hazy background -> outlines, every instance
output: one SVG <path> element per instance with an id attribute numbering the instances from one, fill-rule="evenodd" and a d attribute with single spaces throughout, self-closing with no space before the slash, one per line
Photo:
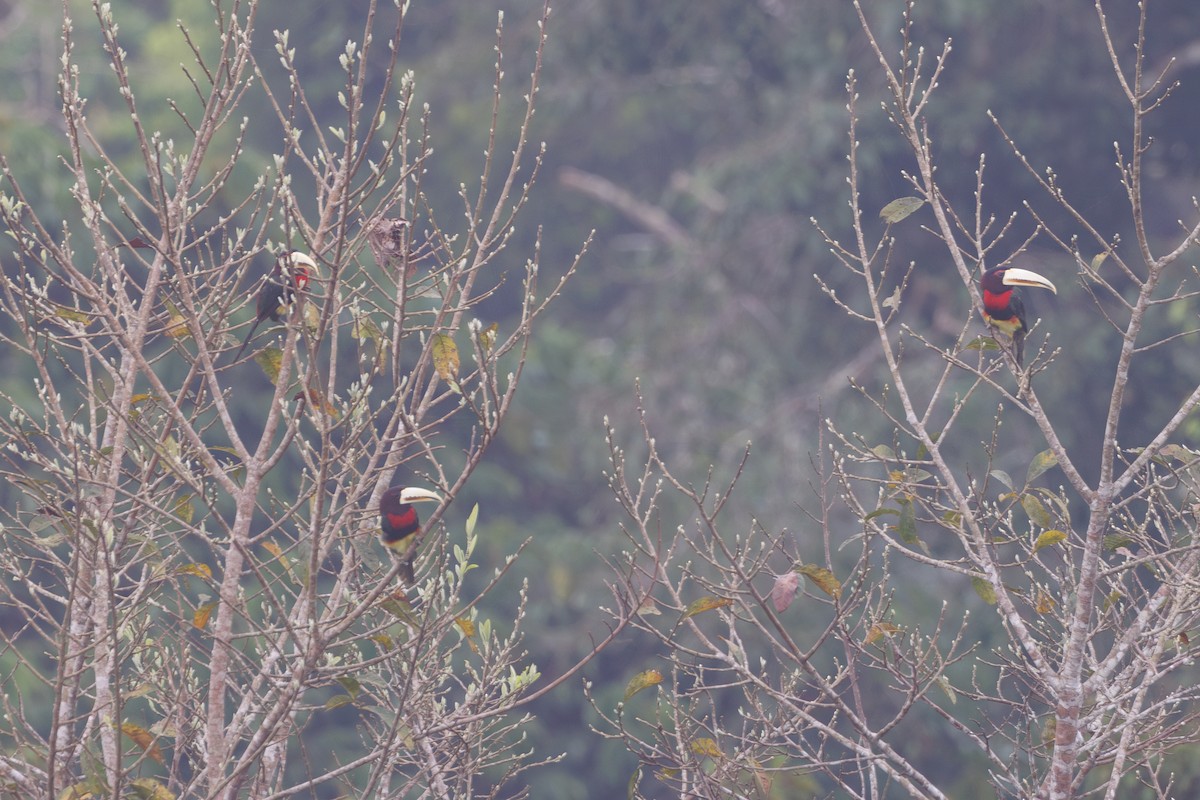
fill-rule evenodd
<path id="1" fill-rule="evenodd" d="M 540 226 L 544 275 L 561 274 L 593 227 L 597 235 L 582 268 L 536 338 L 517 408 L 457 507 L 481 503 L 482 563 L 498 563 L 526 537 L 534 537 L 507 588 L 512 597 L 522 576 L 531 580 L 530 653 L 544 674 L 557 674 L 603 633 L 606 569 L 598 556 L 621 548 L 618 509 L 606 488 L 602 418 L 608 414 L 623 436 L 636 441 L 635 380 L 639 380 L 657 440 L 680 473 L 701 481 L 709 464 L 728 472 L 749 439 L 755 448 L 729 520 L 738 532 L 749 528 L 751 515 L 771 531 L 789 527 L 800 539 L 820 421 L 824 416 L 872 441 L 890 442 L 890 432 L 848 386 L 847 376 L 879 386 L 874 330 L 852 322 L 817 290 L 814 273 L 852 299 L 857 287 L 834 263 L 809 218 L 840 235 L 848 231 L 846 77 L 852 67 L 859 81 L 862 203 L 870 219 L 888 201 L 911 193 L 902 173 L 912 165 L 882 110 L 877 66 L 869 55 L 851 3 L 838 0 L 573 0 L 555 8 L 533 137 L 548 142 L 547 157 L 512 250 L 511 282 L 481 310 L 504 325 L 514 313 L 523 257 Z M 931 59 L 949 37 L 954 46 L 930 112 L 942 189 L 970 213 L 980 152 L 987 154 L 985 210 L 1002 218 L 1015 211 L 1014 244 L 1035 227 L 1022 201 L 1062 223 L 986 116 L 989 108 L 1038 170 L 1052 165 L 1062 186 L 1099 229 L 1133 242 L 1112 143 L 1128 141 L 1130 117 L 1090 4 L 1045 0 L 932 0 L 917 7 L 917 37 Z M 458 182 L 476 179 L 489 121 L 497 9 L 504 8 L 507 91 L 515 99 L 526 90 L 540 2 L 413 1 L 400 57 L 431 109 L 436 159 L 426 186 L 450 208 Z M 59 9 L 39 0 L 7 0 L 0 10 L 0 150 L 19 167 L 40 213 L 68 224 L 71 206 L 56 159 L 61 150 L 55 77 L 61 45 Z M 1026 262 L 1059 284 L 1059 297 L 1033 297 L 1033 315 L 1044 318 L 1029 347 L 1049 340 L 1066 351 L 1038 386 L 1080 468 L 1090 469 L 1087 446 L 1103 417 L 1118 339 L 1076 283 L 1073 262 L 1040 240 Z M 1194 214 L 1200 99 L 1200 3 L 1163 0 L 1150 7 L 1149 62 L 1161 69 L 1172 54 L 1182 58 L 1170 75 L 1184 82 L 1149 124 L 1156 141 L 1150 156 L 1152 234 L 1169 235 Z M 566 750 L 566 762 L 536 773 L 533 797 L 592 798 L 623 796 L 634 760 L 587 730 L 590 714 L 576 681 L 537 707 L 531 743 L 543 756 Z M 191 0 L 112 2 L 131 51 L 146 127 L 183 135 L 163 97 L 189 98 L 176 19 L 199 23 L 206 7 Z M 361 39 L 361 3 L 278 0 L 261 4 L 258 23 L 264 64 L 273 61 L 272 28 L 289 28 L 315 106 L 339 120 L 337 57 L 348 39 Z M 967 293 L 933 237 L 920 231 L 924 210 L 899 227 L 898 259 L 917 263 L 901 321 L 948 345 L 971 312 Z M 1177 347 L 1134 377 L 1125 422 L 1161 417 L 1194 385 L 1200 357 Z M 99 72 L 83 76 L 93 121 L 120 159 L 128 122 L 81 22 L 79 52 Z M 601 703 L 613 706 L 631 674 L 654 665 L 655 654 L 630 638 L 611 649 L 586 672 Z M 953 796 L 972 796 L 981 765 L 929 732 L 927 772 Z M 963 588 L 903 564 L 914 575 L 900 608 L 921 615 Z M 900 1 L 869 0 L 863 4 L 878 36 L 899 50 Z M 267 163 L 279 134 L 268 114 L 250 122 L 246 164 Z M 1105 4 L 1114 38 L 1128 48 L 1137 29 L 1133 1 Z M 353 733 L 353 710 L 329 716 L 330 747 Z M 1151 320 L 1159 331 L 1195 327 L 1196 302 L 1185 316 Z M 985 460 L 964 441 L 963 469 L 984 469 Z M 1016 443 L 1031 433 L 1010 418 L 1004 434 Z M 239 386 L 247 404 L 271 386 Z M 976 620 L 981 643 L 993 634 L 983 613 Z M 908 358 L 940 365 L 911 342 Z M 973 407 L 984 430 L 995 407 Z M 1012 469 L 1024 469 L 1030 448 L 1013 454 Z M 129 144 L 130 170 L 141 162 Z M 71 0 L 82 21 L 88 6 Z"/>

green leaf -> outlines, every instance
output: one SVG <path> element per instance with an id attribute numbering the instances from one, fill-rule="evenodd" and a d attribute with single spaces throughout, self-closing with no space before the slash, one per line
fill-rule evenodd
<path id="1" fill-rule="evenodd" d="M 1050 469 L 1058 464 L 1057 457 L 1051 450 L 1047 449 L 1037 454 L 1030 464 L 1027 473 L 1026 482 L 1026 486 Z"/>
<path id="2" fill-rule="evenodd" d="M 361 685 L 358 680 L 351 676 L 343 676 L 336 678 L 337 682 L 341 685 L 352 698 L 357 698 L 361 691 Z"/>
<path id="3" fill-rule="evenodd" d="M 900 513 L 898 522 L 893 528 L 904 543 L 913 546 L 917 546 L 928 552 L 926 545 L 918 536 L 916 532 L 915 507 L 911 500 L 905 499 L 900 501 Z"/>
<path id="4" fill-rule="evenodd" d="M 645 689 L 662 683 L 663 679 L 661 672 L 655 669 L 648 669 L 637 674 L 628 682 L 621 702 L 627 702 L 632 696 Z"/>
<path id="5" fill-rule="evenodd" d="M 880 444 L 871 449 L 872 453 L 882 460 L 895 460 L 896 456 L 894 450 L 889 446 L 884 444 Z"/>
<path id="6" fill-rule="evenodd" d="M 925 202 L 922 198 L 910 196 L 896 199 L 886 204 L 880 212 L 880 218 L 890 225 L 903 220 L 923 206 Z"/>
<path id="7" fill-rule="evenodd" d="M 1027 515 L 1032 522 L 1042 528 L 1049 528 L 1054 524 L 1051 516 L 1037 496 L 1031 493 L 1026 493 L 1021 496 L 1021 504 Z"/>
<path id="8" fill-rule="evenodd" d="M 254 359 L 266 375 L 272 384 L 276 383 L 280 373 L 282 361 L 282 350 L 275 347 L 269 347 L 257 353 Z"/>
<path id="9" fill-rule="evenodd" d="M 641 766 L 639 765 L 630 776 L 627 787 L 627 800 L 635 800 L 637 787 L 640 781 L 641 773 Z"/>
<path id="10" fill-rule="evenodd" d="M 1033 552 L 1035 553 L 1044 547 L 1052 546 L 1066 540 L 1068 535 L 1063 531 L 1059 530 L 1045 530 L 1037 539 L 1034 545 Z"/>
<path id="11" fill-rule="evenodd" d="M 1097 272 L 1110 253 L 1106 252 L 1102 252 L 1093 257 L 1089 265 L 1092 272 Z"/>
<path id="12" fill-rule="evenodd" d="M 972 586 L 979 597 L 986 603 L 990 605 L 995 605 L 997 601 L 996 593 L 994 588 L 990 582 L 981 577 L 973 577 L 971 580 Z"/>
<path id="13" fill-rule="evenodd" d="M 985 351 L 992 350 L 999 351 L 1000 348 L 997 342 L 990 336 L 984 335 L 980 335 L 963 346 L 962 350 L 970 350 Z"/>
<path id="14" fill-rule="evenodd" d="M 885 515 L 900 515 L 899 511 L 895 509 L 887 507 L 881 507 L 871 512 L 864 517 L 862 521 L 867 522 L 880 516 Z"/>
<path id="15" fill-rule="evenodd" d="M 173 509 L 173 514 L 185 523 L 189 524 L 193 521 L 195 508 L 193 502 L 193 495 L 189 494 L 177 499 Z"/>
<path id="16" fill-rule="evenodd" d="M 353 704 L 353 698 L 346 694 L 339 694 L 331 697 L 324 703 L 325 710 L 330 711 Z"/>
<path id="17" fill-rule="evenodd" d="M 920 442 L 916 453 L 916 457 L 918 460 L 925 459 L 929 456 L 929 451 L 924 442 Z M 940 437 L 940 432 L 930 432 L 929 435 L 931 442 L 936 443 Z"/>
<path id="18" fill-rule="evenodd" d="M 1127 546 L 1135 541 L 1131 537 L 1123 534 L 1111 534 L 1103 537 L 1102 543 L 1104 549 L 1110 551 L 1118 548 Z"/>
<path id="19" fill-rule="evenodd" d="M 1168 444 L 1159 450 L 1159 454 L 1163 459 L 1170 460 L 1177 460 L 1186 465 L 1194 464 L 1200 454 L 1184 446 L 1176 444 Z"/>
<path id="20" fill-rule="evenodd" d="M 996 469 L 989 472 L 990 476 L 1001 483 L 1010 490 L 1013 489 L 1013 482 L 1011 477 L 1003 470 Z"/>
<path id="21" fill-rule="evenodd" d="M 472 536 L 474 532 L 477 523 L 479 510 L 479 504 L 475 503 L 465 523 L 465 532 L 468 537 Z"/>

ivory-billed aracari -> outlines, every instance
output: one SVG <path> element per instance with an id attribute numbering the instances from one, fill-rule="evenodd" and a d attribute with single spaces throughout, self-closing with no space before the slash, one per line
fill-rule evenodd
<path id="1" fill-rule="evenodd" d="M 983 303 L 983 315 L 986 322 L 1012 339 L 1014 357 L 1019 367 L 1023 361 L 1023 342 L 1028 329 L 1023 303 L 1014 287 L 1029 286 L 1047 289 L 1056 294 L 1057 290 L 1053 283 L 1046 278 L 1032 271 L 1013 267 L 997 267 L 984 272 L 980 281 Z"/>
<path id="2" fill-rule="evenodd" d="M 259 327 L 266 320 L 280 322 L 296 299 L 297 294 L 306 291 L 312 279 L 319 275 L 319 267 L 311 257 L 299 250 L 277 256 L 271 273 L 265 278 L 258 292 L 256 303 L 256 317 L 233 361 L 238 361 Z"/>
<path id="3" fill-rule="evenodd" d="M 416 553 L 416 548 L 421 532 L 419 517 L 412 503 L 424 501 L 441 503 L 442 499 L 437 493 L 415 487 L 392 487 L 385 491 L 380 501 L 381 542 L 392 550 L 401 561 L 401 577 L 407 583 L 412 583 L 414 578 L 413 563 Z"/>

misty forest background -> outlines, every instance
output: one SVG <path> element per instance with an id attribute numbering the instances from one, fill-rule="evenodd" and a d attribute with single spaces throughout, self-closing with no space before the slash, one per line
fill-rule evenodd
<path id="1" fill-rule="evenodd" d="M 509 597 L 530 580 L 528 646 L 543 675 L 556 676 L 603 636 L 610 572 L 602 557 L 623 548 L 620 510 L 606 484 L 605 415 L 637 454 L 637 386 L 659 446 L 680 474 L 701 482 L 710 464 L 729 470 L 749 440 L 753 450 L 727 519 L 792 531 L 804 551 L 808 483 L 824 417 L 872 442 L 889 442 L 890 428 L 849 383 L 880 386 L 883 370 L 873 329 L 851 325 L 814 282 L 814 272 L 851 300 L 861 288 L 837 271 L 810 217 L 839 237 L 847 232 L 845 80 L 850 68 L 859 76 L 862 207 L 876 210 L 911 191 L 902 175 L 912 162 L 879 105 L 881 84 L 850 4 L 839 0 L 573 0 L 555 7 L 533 139 L 548 143 L 545 167 L 510 250 L 527 254 L 540 225 L 543 274 L 561 275 L 593 228 L 597 233 L 580 270 L 535 337 L 522 391 L 498 441 L 446 517 L 450 520 L 481 504 L 479 564 L 495 564 L 531 538 L 506 584 Z M 1023 0 L 925 0 L 916 10 L 920 40 L 935 53 L 947 37 L 955 43 L 930 115 L 941 186 L 951 202 L 970 207 L 979 153 L 987 153 L 990 208 L 1000 218 L 1017 211 L 1019 233 L 1034 229 L 1025 200 L 1058 224 L 1070 225 L 1039 193 L 986 113 L 991 110 L 1033 165 L 1054 166 L 1060 184 L 1099 228 L 1120 232 L 1129 217 L 1112 143 L 1129 139 L 1128 114 L 1089 4 Z M 453 207 L 459 182 L 474 180 L 488 131 L 497 10 L 505 12 L 505 59 L 509 75 L 528 74 L 541 0 L 414 2 L 406 23 L 400 65 L 416 73 L 419 99 L 430 105 L 438 157 L 424 184 L 439 206 Z M 73 208 L 57 162 L 62 142 L 55 78 L 61 48 L 58 4 L 11 0 L 0 6 L 0 149 L 22 172 L 39 217 L 60 220 Z M 1024 262 L 1058 283 L 1059 297 L 1036 292 L 1030 317 L 1042 319 L 1029 344 L 1065 348 L 1037 385 L 1069 452 L 1086 474 L 1091 456 L 1076 444 L 1102 424 L 1118 338 L 1083 292 L 1069 258 L 1037 241 Z M 1151 121 L 1149 222 L 1165 237 L 1191 214 L 1200 157 L 1200 6 L 1194 0 L 1152 2 L 1147 33 L 1150 63 L 1161 69 L 1172 55 L 1180 86 Z M 592 714 L 575 680 L 536 705 L 529 743 L 543 757 L 563 751 L 565 759 L 530 776 L 533 797 L 623 797 L 635 759 L 588 729 Z M 169 107 L 146 99 L 187 96 L 175 19 L 203 33 L 206 9 L 189 0 L 139 0 L 135 15 L 116 1 L 148 129 L 170 130 L 179 123 Z M 358 3 L 263 2 L 257 24 L 264 54 L 273 50 L 270 30 L 288 28 L 313 104 L 337 120 L 341 72 L 331 68 L 321 97 L 322 73 L 360 27 Z M 900 259 L 917 262 L 901 322 L 950 341 L 973 310 L 957 275 L 922 228 L 924 209 L 896 228 Z M 1001 627 L 964 578 L 897 562 L 897 614 L 935 617 L 942 602 L 974 608 L 972 633 L 984 647 L 1000 645 Z M 1132 437 L 1139 417 L 1168 417 L 1200 374 L 1200 351 L 1178 347 L 1133 375 L 1124 421 Z M 918 764 L 952 796 L 974 796 L 986 765 L 929 725 Z M 657 663 L 651 644 L 630 634 L 585 670 L 599 704 L 614 707 L 630 676 Z M 1021 472 L 1041 446 L 1022 418 L 1007 417 L 996 467 Z M 94 127 L 122 131 L 127 115 L 106 82 L 83 76 Z M 478 310 L 504 327 L 519 309 L 521 263 L 512 263 L 507 285 Z M 863 8 L 896 52 L 902 4 L 895 0 L 869 0 Z M 237 391 L 248 421 L 273 388 L 249 361 Z M 1130 46 L 1136 33 L 1137 5 L 1128 0 L 1105 4 L 1114 39 Z M 246 148 L 265 162 L 279 138 L 275 120 L 266 114 L 249 124 Z M 323 728 L 331 749 L 355 733 L 353 708 L 330 712 Z M 1197 299 L 1154 322 L 1166 331 L 1196 327 Z M 23 362 L 0 351 L 5 393 L 21 397 Z M 1180 757 L 1180 797 L 1200 782 L 1200 759 Z M 987 437 L 996 404 L 979 401 L 969 409 Z M 954 453 L 966 467 L 987 472 L 983 454 Z M 1184 444 L 1200 445 L 1200 421 L 1192 420 Z M 787 615 L 798 629 L 806 625 L 803 603 Z M 942 361 L 911 349 L 910 362 L 927 357 L 932 376 Z M 141 164 L 130 139 L 127 165 Z M 664 525 L 688 523 L 683 509 Z"/>

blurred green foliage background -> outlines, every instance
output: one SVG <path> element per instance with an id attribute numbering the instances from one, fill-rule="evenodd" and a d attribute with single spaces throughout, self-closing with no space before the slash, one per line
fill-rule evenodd
<path id="1" fill-rule="evenodd" d="M 511 252 L 526 254 L 539 227 L 546 279 L 563 272 L 592 228 L 598 232 L 581 270 L 536 338 L 517 408 L 458 504 L 464 516 L 474 502 L 481 503 L 482 564 L 498 563 L 527 537 L 533 538 L 507 586 L 531 581 L 530 651 L 544 675 L 561 672 L 604 634 L 607 570 L 599 557 L 622 548 L 618 510 L 606 487 L 602 418 L 608 414 L 636 456 L 635 380 L 639 380 L 657 442 L 680 474 L 701 481 L 710 463 L 728 471 L 749 439 L 753 455 L 727 521 L 740 532 L 755 518 L 771 531 L 791 527 L 804 545 L 803 515 L 822 418 L 872 441 L 891 442 L 885 422 L 848 389 L 847 375 L 877 389 L 882 380 L 871 329 L 851 322 L 816 287 L 814 272 L 852 302 L 860 288 L 835 266 L 809 218 L 838 235 L 848 233 L 846 75 L 854 68 L 859 92 L 863 208 L 872 210 L 911 192 L 902 174 L 913 164 L 879 106 L 882 88 L 850 3 L 829 0 L 576 0 L 555 9 L 534 138 L 548 142 L 547 161 Z M 929 115 L 942 188 L 963 213 L 971 212 L 980 153 L 987 153 L 985 208 L 1001 219 L 1016 211 L 1014 243 L 1034 229 L 1025 200 L 1068 236 L 1079 231 L 1036 188 L 986 114 L 990 109 L 1036 168 L 1053 167 L 1063 188 L 1098 229 L 1130 242 L 1128 204 L 1115 166 L 1113 143 L 1128 141 L 1130 117 L 1089 4 L 1034 1 L 927 0 L 916 7 L 917 33 L 929 59 L 951 38 L 953 48 Z M 507 93 L 524 93 L 541 4 L 532 0 L 413 0 L 400 61 L 415 73 L 419 100 L 430 103 L 436 156 L 425 184 L 437 205 L 453 208 L 458 183 L 476 179 L 490 115 L 497 10 L 503 8 Z M 0 3 L 0 150 L 18 167 L 40 215 L 69 224 L 71 207 L 56 159 L 61 151 L 55 82 L 61 44 L 59 7 L 33 0 Z M 1027 260 L 1059 284 L 1059 297 L 1034 297 L 1033 315 L 1044 318 L 1032 341 L 1066 349 L 1038 385 L 1068 447 L 1085 471 L 1102 422 L 1118 338 L 1075 282 L 1072 261 L 1040 238 Z M 1148 32 L 1151 72 L 1180 56 L 1170 75 L 1182 84 L 1149 123 L 1156 141 L 1148 157 L 1152 233 L 1166 240 L 1190 214 L 1200 158 L 1200 6 L 1190 0 L 1154 2 Z M 563 762 L 535 773 L 532 796 L 567 799 L 623 796 L 634 762 L 623 750 L 588 731 L 590 714 L 576 681 L 538 705 L 530 743 L 542 755 L 566 752 Z M 132 55 L 145 126 L 185 137 L 165 98 L 196 102 L 179 65 L 184 50 L 176 19 L 201 37 L 210 33 L 206 5 L 178 0 L 113 1 Z M 257 20 L 264 66 L 274 62 L 272 28 L 285 29 L 309 78 L 309 100 L 337 121 L 338 53 L 362 32 L 361 3 L 262 2 Z M 896 229 L 900 260 L 917 264 L 901 320 L 945 346 L 971 314 L 967 293 L 933 237 L 920 231 L 924 210 Z M 1200 366 L 1195 347 L 1175 347 L 1141 366 L 1124 415 L 1131 447 L 1191 389 Z M 81 22 L 76 31 L 92 121 L 123 166 L 139 168 L 126 118 L 86 24 L 88 4 L 70 0 Z M 652 646 L 627 636 L 586 671 L 599 702 L 613 706 L 630 676 L 656 662 Z M 924 766 L 952 796 L 976 796 L 982 764 L 929 727 Z M 964 588 L 905 565 L 914 575 L 896 605 L 914 616 L 930 612 Z M 674 237 L 576 188 L 581 172 L 666 215 Z M 1036 447 L 1020 444 L 1037 433 L 1010 416 L 998 465 L 1020 475 Z M 898 51 L 901 2 L 868 0 L 865 11 L 892 51 Z M 272 115 L 249 121 L 247 166 L 268 161 L 278 135 Z M 1108 26 L 1129 57 L 1137 27 L 1134 2 L 1107 2 Z M 513 279 L 482 310 L 504 326 L 516 311 L 520 279 Z M 959 440 L 954 455 L 964 470 L 987 471 L 978 441 Z M 1195 327 L 1195 299 L 1189 312 L 1151 320 L 1158 334 Z M 935 374 L 941 362 L 912 342 L 906 358 Z M 968 410 L 989 431 L 996 404 L 980 403 Z M 974 620 L 981 643 L 998 638 L 985 612 Z M 238 388 L 249 405 L 266 383 Z M 812 791 L 779 783 L 780 797 Z M 9 372 L 7 391 L 24 379 Z"/>

